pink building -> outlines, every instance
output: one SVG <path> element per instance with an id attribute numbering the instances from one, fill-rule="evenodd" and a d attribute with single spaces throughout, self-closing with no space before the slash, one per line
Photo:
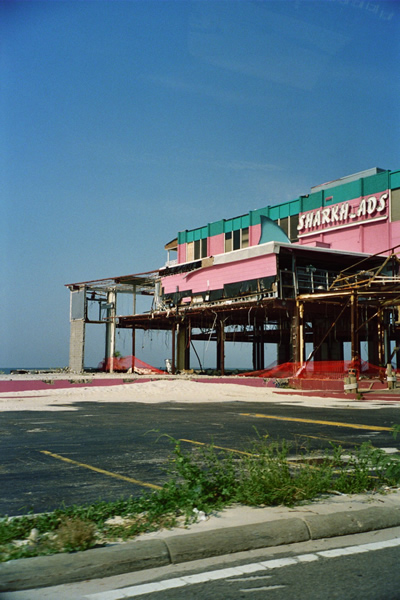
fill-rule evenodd
<path id="1" fill-rule="evenodd" d="M 354 359 L 363 355 L 371 364 L 384 365 L 396 358 L 400 342 L 399 290 L 400 286 L 398 251 L 400 247 L 400 172 L 375 168 L 315 187 L 292 201 L 255 210 L 241 216 L 209 223 L 196 229 L 179 232 L 177 237 L 165 246 L 168 253 L 168 263 L 156 271 L 93 282 L 71 284 L 71 363 L 77 368 L 83 364 L 85 322 L 93 322 L 87 314 L 88 298 L 107 308 L 106 316 L 97 322 L 106 322 L 106 357 L 112 357 L 115 347 L 115 331 L 117 327 L 132 330 L 132 354 L 135 355 L 135 331 L 140 330 L 164 330 L 171 333 L 172 371 L 189 369 L 196 339 L 216 342 L 216 369 L 224 374 L 226 343 L 233 341 L 251 344 L 254 369 L 263 369 L 265 365 L 264 349 L 274 344 L 278 364 L 289 361 L 304 364 L 310 361 L 343 360 L 346 347 Z M 118 293 L 132 293 L 134 297 L 141 292 L 155 296 L 150 314 L 119 315 L 116 307 Z"/>
<path id="2" fill-rule="evenodd" d="M 180 232 L 176 240 L 167 245 L 168 251 L 177 251 L 177 260 L 160 270 L 162 286 L 162 298 L 169 303 L 190 303 L 202 300 L 229 298 L 233 289 L 240 295 L 255 291 L 278 295 L 280 282 L 278 277 L 277 242 L 279 247 L 295 245 L 369 255 L 390 253 L 392 249 L 400 245 L 400 171 L 392 172 L 375 168 L 312 188 L 310 194 L 277 206 L 269 206 L 232 219 L 215 222 L 194 230 Z M 294 287 L 296 295 L 300 290 L 295 280 Z"/>

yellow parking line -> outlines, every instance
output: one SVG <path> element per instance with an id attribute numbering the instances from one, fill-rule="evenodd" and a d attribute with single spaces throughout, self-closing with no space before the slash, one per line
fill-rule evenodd
<path id="1" fill-rule="evenodd" d="M 41 450 L 40 452 L 47 455 L 65 462 L 73 464 L 102 474 L 133 483 L 140 486 L 147 487 L 154 489 L 163 489 L 159 486 L 154 484 L 144 482 L 128 477 L 107 471 L 93 466 L 70 459 L 51 452 L 45 450 Z"/>
<path id="2" fill-rule="evenodd" d="M 376 431 L 393 431 L 393 428 L 389 427 L 377 426 L 373 426 L 358 424 L 353 424 L 341 422 L 335 422 L 319 420 L 304 419 L 300 418 L 282 417 L 274 416 L 270 415 L 245 413 L 240 413 L 241 416 L 247 416 L 251 417 L 271 419 L 275 420 L 296 422 L 318 424 L 357 429 Z"/>
<path id="3" fill-rule="evenodd" d="M 251 453 L 250 453 L 234 449 L 219 446 L 211 444 L 208 444 L 197 441 L 185 439 L 181 439 L 178 441 L 180 441 L 192 444 L 204 446 L 211 446 L 214 448 L 223 450 L 231 452 L 245 455 L 250 456 L 255 456 Z"/>
<path id="4" fill-rule="evenodd" d="M 301 434 L 299 434 L 299 437 L 301 437 L 320 440 L 342 444 L 349 444 L 358 446 L 360 445 L 358 442 L 354 442 L 346 440 L 338 440 L 333 438 L 329 438 L 324 436 L 316 436 Z"/>

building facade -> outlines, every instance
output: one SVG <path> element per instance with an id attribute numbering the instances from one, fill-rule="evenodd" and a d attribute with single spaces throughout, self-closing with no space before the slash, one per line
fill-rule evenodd
<path id="1" fill-rule="evenodd" d="M 295 200 L 253 211 L 241 216 L 209 223 L 196 229 L 179 232 L 177 238 L 167 244 L 168 260 L 165 266 L 150 274 L 130 276 L 115 279 L 69 285 L 71 292 L 81 291 L 81 298 L 90 294 L 117 294 L 122 285 L 134 294 L 142 287 L 155 295 L 151 315 L 119 315 L 115 312 L 105 317 L 109 339 L 113 338 L 109 331 L 117 326 L 132 329 L 132 355 L 136 329 L 163 329 L 171 332 L 172 371 L 190 368 L 190 350 L 195 340 L 214 340 L 217 345 L 217 370 L 224 372 L 225 342 L 240 341 L 252 344 L 254 369 L 264 368 L 264 349 L 266 344 L 276 344 L 278 363 L 292 361 L 302 364 L 308 360 L 343 359 L 345 343 L 351 344 L 351 357 L 360 356 L 360 342 L 366 342 L 369 362 L 383 365 L 398 354 L 394 350 L 399 344 L 397 293 L 400 297 L 397 252 L 400 248 L 400 172 L 375 168 L 317 186 Z M 311 359 L 306 356 L 306 343 L 313 347 Z M 112 347 L 107 351 L 112 357 Z"/>

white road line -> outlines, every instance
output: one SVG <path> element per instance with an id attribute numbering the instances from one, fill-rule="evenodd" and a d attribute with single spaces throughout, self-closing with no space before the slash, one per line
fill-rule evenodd
<path id="1" fill-rule="evenodd" d="M 92 594 L 84 596 L 88 600 L 120 600 L 131 597 L 136 597 L 151 593 L 213 581 L 237 577 L 237 581 L 244 581 L 243 574 L 264 571 L 268 571 L 296 564 L 316 561 L 322 558 L 333 558 L 400 546 L 400 538 L 395 538 L 386 541 L 369 543 L 366 544 L 304 554 L 293 557 L 274 559 L 257 563 L 252 563 L 239 566 L 168 579 L 159 582 L 155 582 Z M 285 586 L 266 586 L 265 588 L 243 589 L 243 593 L 259 590 L 268 590 Z M 248 577 L 247 582 L 258 577 Z M 269 577 L 266 573 L 261 578 Z"/>
<path id="2" fill-rule="evenodd" d="M 243 592 L 247 593 L 263 591 L 268 591 L 272 590 L 287 587 L 284 585 L 276 585 L 272 586 L 267 586 L 256 588 L 241 589 L 240 591 Z"/>
<path id="3" fill-rule="evenodd" d="M 295 564 L 299 563 L 298 562 L 297 558 L 283 558 L 281 559 L 277 559 L 266 561 L 261 562 L 260 564 L 264 567 L 268 569 L 274 569 L 283 567 Z"/>
<path id="4" fill-rule="evenodd" d="M 269 575 L 259 575 L 261 576 L 241 577 L 243 578 L 237 577 L 235 578 L 235 582 L 242 581 L 252 581 L 269 579 L 273 576 Z"/>

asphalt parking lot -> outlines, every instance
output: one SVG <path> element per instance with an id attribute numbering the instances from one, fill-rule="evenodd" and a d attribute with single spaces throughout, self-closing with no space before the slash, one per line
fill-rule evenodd
<path id="1" fill-rule="evenodd" d="M 61 506 L 136 496 L 163 484 L 167 477 L 166 467 L 172 448 L 171 438 L 187 440 L 181 443 L 188 448 L 199 443 L 210 443 L 234 450 L 245 450 L 257 435 L 269 435 L 271 439 L 288 439 L 294 444 L 293 449 L 306 445 L 311 450 L 327 448 L 332 441 L 350 449 L 368 439 L 379 448 L 400 448 L 400 437 L 395 441 L 390 428 L 399 421 L 399 409 L 394 404 L 378 410 L 312 408 L 271 404 L 267 405 L 237 402 L 216 404 L 185 404 L 171 403 L 157 404 L 84 402 L 76 405 L 76 411 L 6 412 L 1 414 L 0 437 L 0 477 L 2 482 L 0 492 L 0 514 L 16 515 L 29 511 L 40 512 L 54 509 Z"/>

